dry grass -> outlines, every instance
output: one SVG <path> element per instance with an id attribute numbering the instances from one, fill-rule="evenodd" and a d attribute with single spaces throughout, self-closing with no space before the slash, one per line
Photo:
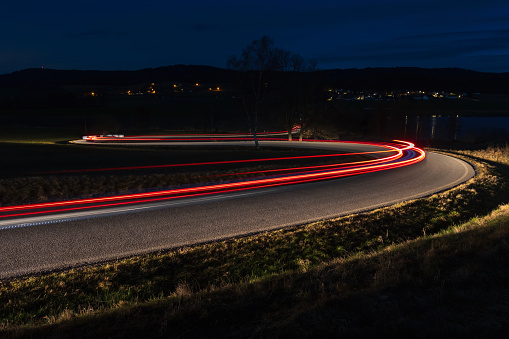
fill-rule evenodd
<path id="1" fill-rule="evenodd" d="M 21 328 L 8 332 L 22 338 L 31 336 L 42 337 L 48 336 L 85 338 L 91 335 L 122 338 L 151 337 L 174 337 L 191 338 L 200 337 L 247 338 L 323 337 L 410 336 L 414 337 L 457 336 L 467 337 L 490 336 L 501 337 L 509 325 L 509 294 L 506 289 L 509 270 L 505 262 L 509 257 L 509 205 L 504 205 L 486 217 L 475 219 L 436 235 L 422 237 L 389 247 L 377 252 L 361 253 L 329 261 L 304 271 L 289 271 L 249 281 L 223 284 L 192 292 L 187 284 L 180 284 L 176 293 L 160 299 L 78 317 L 64 310 L 51 325 L 40 326 L 32 330 Z"/>
<path id="2" fill-rule="evenodd" d="M 498 146 L 489 146 L 488 148 L 481 150 L 457 151 L 455 152 L 475 157 L 482 159 L 509 165 L 509 144 L 502 147 Z"/>

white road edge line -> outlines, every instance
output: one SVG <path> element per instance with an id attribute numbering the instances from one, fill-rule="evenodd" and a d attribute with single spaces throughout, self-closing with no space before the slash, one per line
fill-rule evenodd
<path id="1" fill-rule="evenodd" d="M 229 194 L 220 194 L 211 196 L 194 198 L 185 198 L 173 201 L 166 201 L 154 203 L 150 203 L 142 206 L 132 207 L 125 207 L 107 208 L 90 211 L 86 211 L 52 215 L 43 217 L 37 216 L 20 219 L 8 220 L 0 221 L 0 231 L 11 229 L 38 226 L 53 223 L 65 222 L 96 217 L 103 217 L 131 212 L 138 212 L 146 210 L 171 207 L 189 205 L 209 201 L 225 200 L 230 199 L 270 192 L 275 190 L 275 188 L 266 188 L 248 192 Z"/>

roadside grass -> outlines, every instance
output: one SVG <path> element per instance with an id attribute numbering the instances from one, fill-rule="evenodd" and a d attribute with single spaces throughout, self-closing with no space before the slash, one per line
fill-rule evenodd
<path id="1" fill-rule="evenodd" d="M 469 155 L 480 159 L 489 160 L 495 162 L 503 163 L 504 164 L 509 165 L 509 143 L 504 146 L 489 146 L 485 149 L 477 150 L 460 150 L 454 151 L 455 153 Z"/>
<path id="2" fill-rule="evenodd" d="M 145 334 L 153 336 L 168 334 L 185 337 L 214 335 L 218 336 L 285 337 L 287 333 L 301 334 L 322 333 L 329 335 L 343 331 L 357 335 L 371 334 L 379 326 L 387 332 L 427 330 L 429 334 L 445 329 L 447 333 L 462 333 L 470 328 L 498 329 L 489 318 L 490 306 L 482 303 L 484 297 L 493 302 L 495 320 L 500 320 L 495 313 L 507 314 L 507 292 L 499 286 L 507 286 L 507 268 L 494 272 L 490 271 L 507 258 L 507 205 L 490 217 L 482 217 L 509 201 L 508 179 L 509 170 L 506 165 L 462 155 L 476 166 L 477 176 L 459 187 L 430 197 L 376 210 L 368 213 L 318 222 L 307 225 L 114 261 L 93 266 L 2 281 L 0 285 L 0 312 L 1 326 L 6 336 L 15 335 L 22 337 L 53 335 L 83 337 L 91 333 L 111 337 L 135 337 Z M 481 312 L 483 319 L 468 322 L 453 314 L 464 305 L 470 314 L 464 319 L 471 319 Z M 456 295 L 449 283 L 456 275 L 461 287 Z M 475 253 L 483 250 L 489 263 L 496 256 L 491 266 Z M 449 270 L 450 260 L 458 261 L 459 267 Z M 507 320 L 502 319 L 497 326 L 507 326 Z M 465 305 L 471 301 L 481 309 Z M 471 259 L 473 266 L 468 266 L 465 256 Z M 469 224 L 454 228 L 450 225 L 461 225 L 470 220 Z M 499 252 L 490 252 L 492 248 L 500 248 Z M 429 321 L 433 326 L 424 328 Z"/>
<path id="3" fill-rule="evenodd" d="M 346 257 L 337 258 L 313 267 L 294 270 L 238 282 L 226 282 L 196 291 L 190 284 L 181 282 L 172 294 L 158 296 L 146 302 L 122 303 L 103 311 L 86 309 L 76 313 L 68 309 L 46 320 L 48 325 L 12 328 L 4 333 L 19 338 L 42 337 L 70 337 L 79 338 L 98 337 L 121 338 L 156 337 L 203 338 L 208 337 L 239 338 L 337 337 L 380 337 L 391 336 L 424 337 L 503 337 L 509 325 L 507 279 L 509 268 L 506 264 L 509 253 L 509 205 L 504 205 L 486 217 L 473 219 L 466 223 L 452 227 L 432 236 L 423 236 L 377 251 L 356 253 Z"/>
<path id="4" fill-rule="evenodd" d="M 47 145 L 59 143 L 65 140 L 71 140 L 79 138 L 80 131 L 77 129 L 68 129 L 33 127 L 9 126 L 0 126 L 0 143 L 23 144 L 34 144 Z"/>

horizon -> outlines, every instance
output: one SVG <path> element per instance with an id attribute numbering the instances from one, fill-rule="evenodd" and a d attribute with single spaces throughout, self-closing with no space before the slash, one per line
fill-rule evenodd
<path id="1" fill-rule="evenodd" d="M 153 70 L 162 68 L 166 68 L 178 66 L 191 67 L 195 66 L 200 67 L 207 67 L 228 70 L 228 67 L 221 67 L 199 64 L 174 64 L 170 65 L 153 67 L 145 67 L 137 69 L 113 69 L 109 70 L 91 69 L 64 69 L 40 67 L 41 68 L 31 67 L 13 71 L 9 73 L 0 74 L 0 76 L 4 76 L 26 71 L 34 70 L 63 71 L 71 71 L 94 72 L 134 72 L 146 70 Z M 429 67 L 407 66 L 396 66 L 392 67 L 375 67 L 353 68 L 335 68 L 323 69 L 319 68 L 311 72 L 328 71 L 332 71 L 337 70 L 341 71 L 356 70 L 383 69 L 417 69 L 440 70 L 459 70 L 482 73 L 487 73 L 500 74 L 509 73 L 509 71 L 494 72 L 480 71 L 476 71 L 476 70 L 458 67 Z"/>
<path id="2" fill-rule="evenodd" d="M 509 72 L 509 48 L 503 43 L 509 39 L 509 3 L 501 0 L 487 0 L 483 2 L 452 0 L 444 3 L 436 0 L 413 1 L 389 0 L 382 3 L 376 0 L 363 0 L 353 3 L 345 0 L 331 1 L 281 0 L 277 2 L 247 0 L 240 3 L 232 0 L 215 1 L 195 0 L 184 3 L 174 3 L 158 0 L 142 3 L 131 0 L 122 2 L 91 0 L 85 5 L 59 0 L 40 1 L 29 0 L 22 3 L 9 3 L 4 6 L 6 15 L 0 26 L 6 34 L 2 37 L 2 51 L 0 55 L 0 75 L 30 68 L 66 69 L 106 71 L 113 70 L 134 70 L 180 64 L 201 65 L 225 68 L 228 57 L 240 54 L 241 50 L 253 41 L 267 35 L 273 38 L 275 47 L 283 48 L 299 54 L 306 59 L 316 59 L 320 69 L 357 69 L 387 67 L 460 68 L 476 71 L 500 73 Z"/>

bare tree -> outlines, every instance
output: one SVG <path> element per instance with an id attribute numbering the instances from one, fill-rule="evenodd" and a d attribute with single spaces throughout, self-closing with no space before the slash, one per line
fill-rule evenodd
<path id="1" fill-rule="evenodd" d="M 237 71 L 237 77 L 242 96 L 243 105 L 255 143 L 255 148 L 259 150 L 259 144 L 257 136 L 258 121 L 262 102 L 267 90 L 267 75 L 268 71 L 274 70 L 277 66 L 274 56 L 273 40 L 269 36 L 264 36 L 260 39 L 254 41 L 241 51 L 240 56 L 231 56 L 227 62 L 227 67 Z"/>
<path id="2" fill-rule="evenodd" d="M 274 48 L 273 40 L 269 36 L 264 36 L 260 39 L 254 41 L 241 51 L 240 56 L 231 56 L 227 62 L 227 67 L 237 71 L 237 77 L 242 96 L 243 106 L 248 119 L 249 125 L 255 141 L 255 148 L 259 148 L 257 133 L 261 105 L 271 81 L 268 76 L 277 74 L 279 80 L 278 85 L 278 90 L 284 105 L 285 120 L 288 130 L 288 137 L 291 142 L 294 125 L 301 124 L 300 139 L 302 141 L 302 132 L 313 114 L 314 86 L 309 80 L 305 80 L 301 73 L 316 71 L 316 61 L 306 61 L 301 55 L 279 48 Z"/>

